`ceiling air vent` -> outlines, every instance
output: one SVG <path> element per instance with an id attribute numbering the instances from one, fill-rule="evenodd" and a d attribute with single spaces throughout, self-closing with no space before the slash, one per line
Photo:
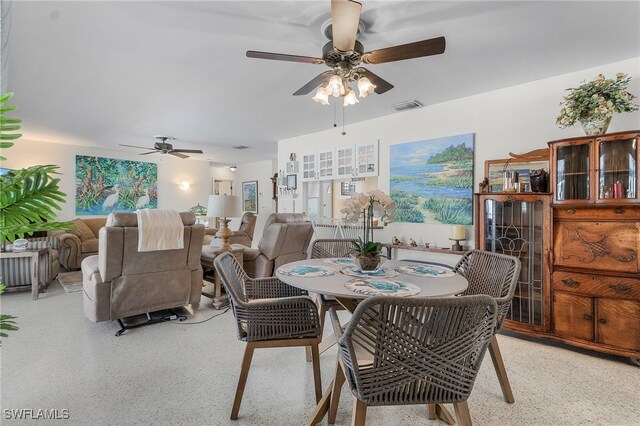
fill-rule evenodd
<path id="1" fill-rule="evenodd" d="M 416 100 L 410 100 L 412 101 L 407 101 L 392 105 L 391 108 L 395 109 L 397 111 L 403 111 L 422 107 L 424 106 L 420 101 Z"/>
<path id="2" fill-rule="evenodd" d="M 248 146 L 240 145 L 237 146 L 234 146 L 233 148 L 238 150 L 242 150 L 250 148 Z"/>

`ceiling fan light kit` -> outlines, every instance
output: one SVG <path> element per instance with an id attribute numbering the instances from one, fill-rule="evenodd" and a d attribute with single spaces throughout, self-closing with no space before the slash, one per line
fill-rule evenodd
<path id="1" fill-rule="evenodd" d="M 361 99 L 372 93 L 382 94 L 395 87 L 359 64 L 378 64 L 434 55 L 444 54 L 446 44 L 444 36 L 366 52 L 357 38 L 364 29 L 360 19 L 362 4 L 352 0 L 331 0 L 331 24 L 323 24 L 323 33 L 328 33 L 331 27 L 331 40 L 322 48 L 322 58 L 255 51 L 247 51 L 246 56 L 250 58 L 266 59 L 315 64 L 326 64 L 331 70 L 320 74 L 294 93 L 295 96 L 307 94 L 318 88 L 312 100 L 325 106 L 329 104 L 329 96 L 342 97 L 344 107 L 359 102 L 353 90 L 348 85 L 353 82 L 357 85 Z"/>

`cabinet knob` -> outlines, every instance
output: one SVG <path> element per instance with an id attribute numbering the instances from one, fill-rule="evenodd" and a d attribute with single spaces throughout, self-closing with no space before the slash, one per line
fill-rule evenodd
<path id="1" fill-rule="evenodd" d="M 575 287 L 579 286 L 580 282 L 576 281 L 571 278 L 566 278 L 568 279 L 563 279 L 562 282 L 566 285 L 570 287 Z"/>
<path id="2" fill-rule="evenodd" d="M 588 314 L 585 314 L 584 317 L 585 320 L 590 321 L 592 320 L 592 316 Z"/>
<path id="3" fill-rule="evenodd" d="M 601 318 L 600 320 L 599 318 L 599 323 L 602 324 L 606 324 L 607 322 L 607 320 L 603 318 Z"/>
<path id="4" fill-rule="evenodd" d="M 622 284 L 616 284 L 608 286 L 612 289 L 619 292 L 626 292 L 630 290 L 630 287 L 626 285 Z"/>
<path id="5" fill-rule="evenodd" d="M 575 210 L 573 209 L 567 209 L 567 214 L 575 214 Z"/>

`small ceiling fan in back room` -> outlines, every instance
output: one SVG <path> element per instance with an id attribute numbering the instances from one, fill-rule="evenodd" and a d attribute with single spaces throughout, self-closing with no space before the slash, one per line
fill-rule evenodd
<path id="1" fill-rule="evenodd" d="M 155 153 L 159 152 L 163 154 L 168 154 L 184 159 L 190 157 L 183 153 L 192 153 L 203 154 L 203 150 L 183 149 L 174 149 L 172 144 L 165 142 L 168 140 L 177 140 L 173 137 L 160 135 L 157 135 L 153 137 L 159 141 L 155 143 L 153 148 L 144 147 L 120 144 L 120 146 L 137 148 L 144 149 L 150 149 L 151 151 L 142 153 L 139 155 L 146 155 Z"/>
<path id="2" fill-rule="evenodd" d="M 364 47 L 357 39 L 359 29 L 362 4 L 351 0 L 331 0 L 331 39 L 322 49 L 322 58 L 256 51 L 247 51 L 246 56 L 250 58 L 266 59 L 326 65 L 331 69 L 320 74 L 295 92 L 294 95 L 305 95 L 318 88 L 313 100 L 327 106 L 329 96 L 343 97 L 343 106 L 351 105 L 359 101 L 349 83 L 356 81 L 360 97 L 364 97 L 373 92 L 381 94 L 393 88 L 392 84 L 360 65 L 365 64 L 378 64 L 441 54 L 445 51 L 445 37 L 439 37 L 371 51 L 365 51 Z"/>

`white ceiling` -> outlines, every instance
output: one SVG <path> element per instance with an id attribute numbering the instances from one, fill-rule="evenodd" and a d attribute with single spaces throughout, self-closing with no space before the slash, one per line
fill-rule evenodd
<path id="1" fill-rule="evenodd" d="M 3 88 L 16 92 L 13 103 L 18 105 L 25 137 L 38 140 L 108 147 L 124 144 L 152 146 L 154 134 L 177 136 L 176 148 L 202 148 L 206 153 L 198 157 L 222 164 L 239 164 L 276 157 L 276 140 L 332 128 L 335 109 L 311 102 L 312 95 L 295 97 L 290 95 L 327 66 L 245 58 L 246 49 L 320 57 L 326 38 L 320 33 L 321 24 L 330 17 L 330 1 L 317 1 L 274 1 L 127 2 L 61 1 L 3 3 L 3 8 L 12 7 L 8 40 L 8 72 L 3 74 Z M 396 86 L 384 95 L 373 95 L 346 109 L 347 124 L 393 113 L 390 105 L 415 98 L 427 105 L 612 62 L 640 56 L 640 2 L 585 1 L 491 2 L 364 1 L 362 18 L 367 29 L 359 39 L 369 50 L 445 35 L 448 44 L 444 55 L 370 66 L 370 70 Z M 233 145 L 248 145 L 250 149 L 235 151 Z"/>

